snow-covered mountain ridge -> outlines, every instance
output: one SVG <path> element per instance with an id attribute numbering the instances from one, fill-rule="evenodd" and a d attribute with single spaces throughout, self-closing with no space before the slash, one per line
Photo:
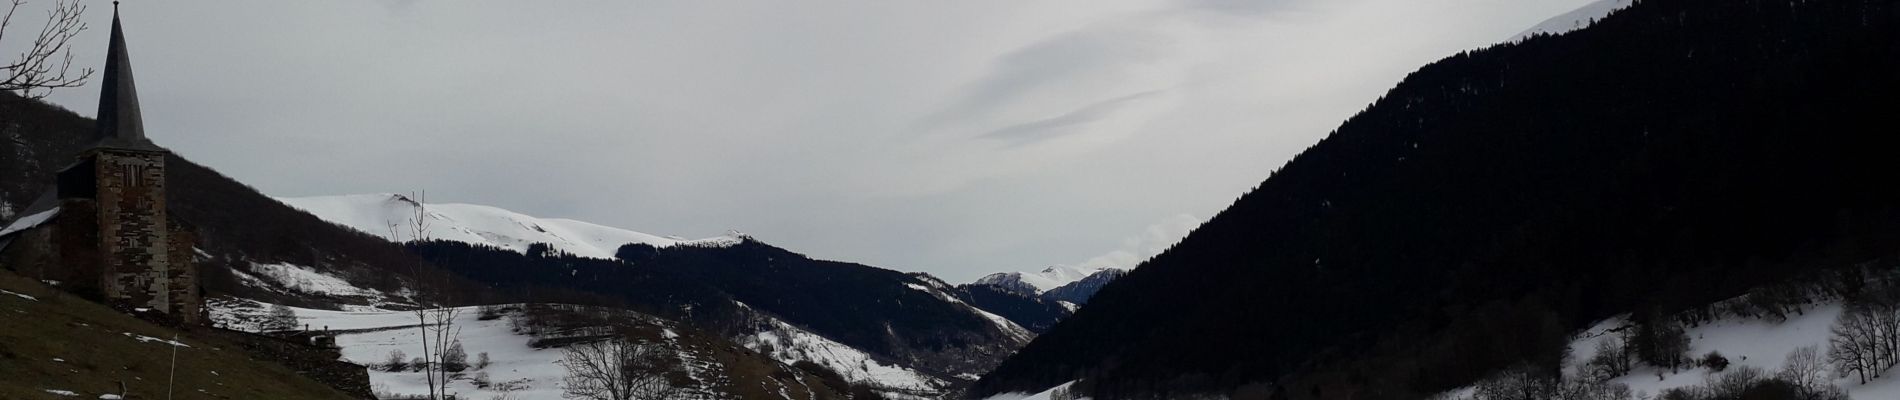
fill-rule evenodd
<path id="1" fill-rule="evenodd" d="M 717 237 L 693 240 L 651 234 L 568 219 L 535 217 L 491 206 L 453 203 L 419 203 L 405 195 L 384 193 L 309 197 L 278 197 L 279 201 L 328 221 L 393 241 L 407 241 L 415 238 L 413 219 L 419 206 L 428 216 L 423 224 L 428 238 L 486 245 L 523 252 L 533 243 L 545 243 L 556 249 L 584 257 L 610 259 L 621 245 L 640 243 L 660 247 L 683 245 L 706 246 L 724 246 L 738 243 L 745 235 L 735 232 Z"/>
<path id="2" fill-rule="evenodd" d="M 996 286 L 1027 295 L 1034 296 L 1084 279 L 1099 272 L 1117 268 L 1105 267 L 1081 267 L 1058 265 L 1049 267 L 1037 272 L 1004 272 L 990 274 L 978 279 L 973 283 Z"/>

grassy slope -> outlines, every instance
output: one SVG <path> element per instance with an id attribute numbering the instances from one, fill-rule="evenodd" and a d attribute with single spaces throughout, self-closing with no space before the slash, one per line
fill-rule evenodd
<path id="1" fill-rule="evenodd" d="M 178 347 L 175 399 L 346 399 L 350 396 L 302 377 L 280 365 L 253 360 L 235 346 L 154 325 L 114 311 L 102 305 L 77 298 L 8 272 L 0 272 L 0 289 L 38 298 L 34 301 L 0 292 L 0 353 L 0 399 L 42 399 L 61 398 L 43 391 L 50 388 L 77 392 L 79 398 L 97 398 L 100 394 L 118 393 L 122 381 L 132 398 L 164 398 L 171 347 L 161 342 L 142 342 L 124 333 L 169 339 L 176 332 L 180 341 L 191 347 Z"/>

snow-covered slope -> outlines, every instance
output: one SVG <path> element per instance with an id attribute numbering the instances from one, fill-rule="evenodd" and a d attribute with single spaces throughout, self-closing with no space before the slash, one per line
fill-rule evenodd
<path id="1" fill-rule="evenodd" d="M 1717 351 L 1729 360 L 1729 370 L 1741 366 L 1753 366 L 1772 373 L 1780 370 L 1788 354 L 1803 346 L 1814 346 L 1823 351 L 1828 348 L 1831 327 L 1845 309 L 1838 300 L 1815 305 L 1780 322 L 1748 317 L 1729 317 L 1686 329 L 1686 335 L 1690 338 L 1689 355 L 1697 357 Z M 1612 379 L 1612 383 L 1627 385 L 1632 394 L 1655 396 L 1666 390 L 1704 384 L 1713 372 L 1709 368 L 1689 367 L 1672 374 L 1668 369 L 1639 365 L 1628 374 Z M 1597 343 L 1615 337 L 1630 324 L 1625 317 L 1606 319 L 1575 335 L 1569 347 L 1572 356 L 1566 360 L 1565 379 L 1576 379 L 1582 372 L 1582 364 L 1595 357 Z M 1855 399 L 1900 399 L 1900 378 L 1884 375 L 1863 385 L 1854 376 L 1840 376 L 1832 381 Z M 1468 398 L 1473 389 L 1469 387 L 1455 391 L 1445 398 L 1454 399 Z"/>
<path id="2" fill-rule="evenodd" d="M 874 357 L 857 349 L 791 325 L 775 318 L 769 318 L 763 323 L 768 327 L 755 333 L 736 338 L 737 342 L 749 349 L 788 364 L 804 361 L 815 363 L 824 368 L 838 373 L 847 381 L 907 394 L 932 394 L 940 392 L 946 382 L 909 368 Z"/>
<path id="3" fill-rule="evenodd" d="M 1006 393 L 992 396 L 984 400 L 1088 400 L 1088 397 L 1083 397 L 1071 399 L 1065 396 L 1069 387 L 1077 382 L 1071 381 L 1038 393 L 1031 394 L 1017 393 Z"/>
<path id="4" fill-rule="evenodd" d="M 534 217 L 491 206 L 449 203 L 430 203 L 423 206 L 428 217 L 424 225 L 428 238 L 489 245 L 517 251 L 526 250 L 532 243 L 547 243 L 553 248 L 585 257 L 612 258 L 620 246 L 632 243 L 642 243 L 660 247 L 680 245 L 698 245 L 717 246 L 737 243 L 743 235 L 735 232 L 721 237 L 693 240 L 661 236 L 567 219 Z M 415 236 L 412 222 L 418 203 L 402 194 L 362 194 L 333 196 L 277 198 L 281 202 L 329 221 L 394 241 L 413 240 Z"/>
<path id="5" fill-rule="evenodd" d="M 1079 267 L 1058 265 L 1049 267 L 1037 272 L 1016 272 L 994 273 L 978 279 L 975 283 L 996 286 L 1032 296 L 1081 280 L 1110 267 Z"/>
<path id="6" fill-rule="evenodd" d="M 962 301 L 944 291 L 949 289 L 939 281 L 932 280 L 925 280 L 929 285 L 906 284 L 909 288 L 930 294 L 946 302 L 957 304 L 966 310 L 979 316 L 989 321 L 997 327 L 1000 331 L 1021 343 L 1026 343 L 1034 338 L 1035 334 L 1030 332 L 1021 326 L 1005 318 Z"/>
<path id="7" fill-rule="evenodd" d="M 1758 367 L 1768 371 L 1779 371 L 1788 353 L 1804 346 L 1814 346 L 1825 351 L 1831 334 L 1830 329 L 1845 308 L 1838 301 L 1818 305 L 1778 323 L 1755 318 L 1731 317 L 1687 329 L 1687 336 L 1691 339 L 1689 355 L 1700 356 L 1713 351 L 1725 355 L 1730 361 L 1730 368 L 1743 365 Z M 1666 370 L 1653 367 L 1640 367 L 1612 382 L 1629 385 L 1633 393 L 1658 394 L 1667 389 L 1704 384 L 1711 371 L 1706 368 L 1691 368 L 1672 374 Z M 1863 385 L 1854 377 L 1841 377 L 1833 382 L 1856 399 L 1900 399 L 1900 379 L 1884 376 Z M 1602 333 L 1628 323 L 1622 319 L 1611 319 L 1602 322 L 1578 337 L 1570 347 L 1576 360 L 1587 360 L 1594 356 L 1595 343 L 1610 336 Z M 1576 367 L 1572 365 L 1566 373 L 1575 373 Z"/>
<path id="8" fill-rule="evenodd" d="M 1594 21 L 1633 4 L 1633 0 L 1598 0 L 1573 11 L 1553 17 L 1538 24 L 1514 37 L 1513 41 L 1520 40 L 1539 33 L 1559 34 L 1585 28 Z"/>
<path id="9" fill-rule="evenodd" d="M 1099 271 L 1087 277 L 1044 292 L 1041 297 L 1046 300 L 1072 304 L 1086 304 L 1095 294 L 1112 282 L 1126 275 L 1126 271 L 1112 268 Z"/>

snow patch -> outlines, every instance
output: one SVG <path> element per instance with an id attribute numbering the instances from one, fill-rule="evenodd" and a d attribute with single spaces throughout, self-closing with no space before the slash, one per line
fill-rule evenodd
<path id="1" fill-rule="evenodd" d="M 2 289 L 0 289 L 0 294 L 5 294 L 14 296 L 30 301 L 39 301 L 35 297 L 28 295 L 23 294 Z"/>
<path id="2" fill-rule="evenodd" d="M 181 342 L 142 335 L 126 332 L 122 332 L 122 335 L 136 339 L 142 343 L 149 342 L 157 342 L 171 345 L 177 347 L 185 347 L 189 348 L 190 346 Z"/>
<path id="3" fill-rule="evenodd" d="M 314 270 L 314 268 L 286 263 L 252 263 L 252 270 L 277 286 L 294 292 L 329 296 L 381 298 L 383 293 L 373 290 L 358 287 L 341 278 Z M 247 283 L 262 283 L 263 279 L 257 276 L 239 273 L 239 279 Z"/>
<path id="4" fill-rule="evenodd" d="M 0 228 L 0 237 L 5 236 L 41 225 L 50 220 L 57 215 L 59 208 L 53 208 L 41 212 L 25 216 L 15 220 L 4 228 Z"/>

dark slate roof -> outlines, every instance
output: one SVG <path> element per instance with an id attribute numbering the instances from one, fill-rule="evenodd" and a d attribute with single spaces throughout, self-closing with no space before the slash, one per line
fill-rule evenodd
<path id="1" fill-rule="evenodd" d="M 163 151 L 147 139 L 144 133 L 134 80 L 124 36 L 115 2 L 114 15 L 111 28 L 108 55 L 104 69 L 95 134 L 99 141 L 94 148 L 106 148 L 157 151 Z"/>

